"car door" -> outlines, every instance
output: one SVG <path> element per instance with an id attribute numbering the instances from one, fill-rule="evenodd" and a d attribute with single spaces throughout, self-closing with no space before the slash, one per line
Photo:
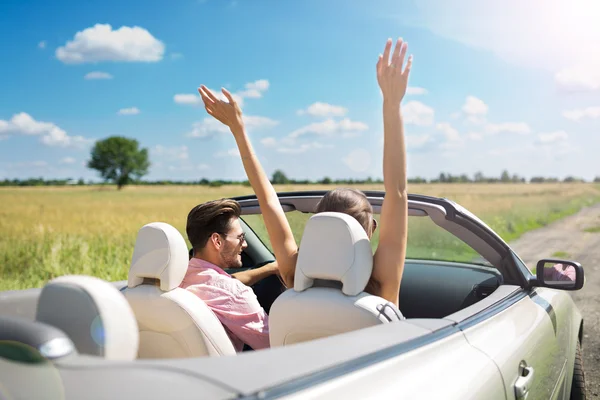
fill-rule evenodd
<path id="1" fill-rule="evenodd" d="M 548 301 L 534 290 L 530 292 L 520 290 L 495 307 L 503 308 L 495 313 L 490 313 L 489 318 L 485 318 L 485 310 L 482 317 L 477 315 L 463 321 L 459 325 L 471 345 L 486 354 L 496 363 L 503 377 L 507 399 L 562 399 L 561 389 L 565 374 L 565 360 L 559 344 L 556 327 L 556 317 Z"/>

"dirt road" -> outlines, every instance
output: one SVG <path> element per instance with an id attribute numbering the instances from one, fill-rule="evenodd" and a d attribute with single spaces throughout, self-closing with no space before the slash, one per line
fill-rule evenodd
<path id="1" fill-rule="evenodd" d="M 585 286 L 579 291 L 570 293 L 584 316 L 584 333 L 583 346 L 588 398 L 600 398 L 600 232 L 586 232 L 587 229 L 600 227 L 600 204 L 581 210 L 578 214 L 559 220 L 545 227 L 525 234 L 511 245 L 524 261 L 532 268 L 539 259 L 551 257 L 557 252 L 566 253 L 556 257 L 577 261 L 581 263 L 585 271 L 586 281 Z"/>

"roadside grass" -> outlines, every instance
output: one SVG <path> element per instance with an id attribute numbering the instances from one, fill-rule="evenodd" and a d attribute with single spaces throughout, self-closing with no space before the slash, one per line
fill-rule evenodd
<path id="1" fill-rule="evenodd" d="M 202 202 L 218 198 L 252 194 L 252 189 L 244 186 L 205 187 L 199 186 L 131 186 L 119 191 L 112 187 L 72 187 L 0 188 L 0 290 L 40 287 L 54 277 L 66 274 L 87 274 L 110 280 L 126 279 L 137 232 L 144 224 L 155 221 L 167 222 L 177 228 L 186 238 L 185 227 L 186 217 L 192 207 Z M 478 216 L 507 241 L 514 240 L 525 232 L 542 226 L 600 201 L 600 186 L 589 184 L 421 184 L 409 186 L 409 192 L 448 198 L 460 204 Z M 408 258 L 433 258 L 467 262 L 477 256 L 474 251 L 434 224 L 428 218 L 412 217 L 409 221 L 409 243 L 407 253 Z M 298 244 L 308 215 L 296 212 L 288 216 Z M 275 187 L 278 192 L 329 189 L 333 186 L 313 185 L 283 185 Z M 268 245 L 269 241 L 260 216 L 244 217 Z M 347 185 L 365 190 L 383 190 L 383 185 Z M 373 248 L 377 246 L 378 236 L 378 232 L 373 239 Z"/>
<path id="2" fill-rule="evenodd" d="M 572 256 L 568 253 L 564 251 L 557 251 L 553 253 L 552 256 L 553 257 L 564 259 L 567 259 L 571 257 Z"/>

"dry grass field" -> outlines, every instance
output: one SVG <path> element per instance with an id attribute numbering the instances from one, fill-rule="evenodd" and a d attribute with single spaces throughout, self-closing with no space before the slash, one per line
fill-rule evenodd
<path id="1" fill-rule="evenodd" d="M 147 223 L 159 220 L 172 224 L 185 236 L 185 222 L 188 211 L 198 203 L 218 198 L 252 194 L 252 188 L 239 185 L 216 187 L 190 186 L 129 186 L 118 192 L 114 187 L 56 187 L 0 188 L 0 290 L 39 287 L 53 277 L 70 273 L 94 275 L 108 280 L 126 279 L 138 228 Z M 591 184 L 417 184 L 409 186 L 409 192 L 449 198 L 469 209 L 494 229 L 507 241 L 515 239 L 523 233 L 575 212 L 582 207 L 600 202 L 600 186 Z M 435 243 L 424 230 L 411 222 L 409 226 L 409 256 L 419 256 L 424 250 L 432 254 L 432 247 L 445 245 L 441 242 Z M 276 186 L 278 192 L 332 188 L 325 186 L 287 186 Z M 298 239 L 307 216 L 289 216 Z M 246 220 L 267 243 L 268 241 L 257 216 Z M 360 189 L 383 189 L 382 185 L 350 185 Z"/>

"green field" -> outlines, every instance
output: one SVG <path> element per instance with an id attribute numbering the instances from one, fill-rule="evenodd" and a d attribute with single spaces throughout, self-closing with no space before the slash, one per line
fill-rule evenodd
<path id="1" fill-rule="evenodd" d="M 218 187 L 188 186 L 131 186 L 119 191 L 112 187 L 60 187 L 0 188 L 0 290 L 39 287 L 54 277 L 68 273 L 93 275 L 109 280 L 126 279 L 138 229 L 146 223 L 160 221 L 172 224 L 185 236 L 185 222 L 188 211 L 197 204 L 207 200 L 253 193 L 251 188 L 239 185 Z M 600 186 L 591 184 L 431 184 L 409 185 L 409 192 L 449 198 L 465 206 L 493 228 L 507 241 L 515 239 L 523 233 L 575 212 L 583 207 L 600 201 Z M 443 258 L 460 261 L 473 258 L 473 252 L 441 231 L 426 219 L 413 217 L 409 224 L 409 257 Z M 289 218 L 299 241 L 307 215 L 293 214 Z M 268 244 L 268 239 L 258 217 L 248 217 L 247 221 Z M 276 191 L 327 189 L 332 187 L 303 186 L 277 186 Z M 361 189 L 382 189 L 382 185 L 353 185 Z"/>

